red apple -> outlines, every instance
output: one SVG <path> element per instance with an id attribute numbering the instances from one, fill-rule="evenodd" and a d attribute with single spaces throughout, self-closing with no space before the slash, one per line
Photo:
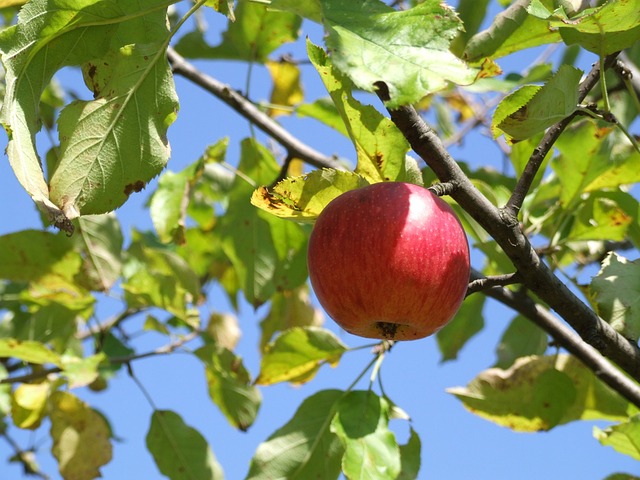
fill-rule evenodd
<path id="1" fill-rule="evenodd" d="M 348 332 L 368 338 L 411 340 L 426 337 L 436 332 L 451 320 L 459 308 L 466 292 L 470 273 L 469 247 L 464 230 L 450 206 L 427 189 L 413 184 L 385 182 L 346 192 L 329 203 L 318 217 L 310 238 L 307 258 L 311 284 L 320 303 L 331 317 Z"/>

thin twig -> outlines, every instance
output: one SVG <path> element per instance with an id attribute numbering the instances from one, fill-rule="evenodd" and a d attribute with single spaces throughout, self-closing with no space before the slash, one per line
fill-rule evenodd
<path id="1" fill-rule="evenodd" d="M 522 279 L 521 275 L 517 272 L 513 272 L 515 273 L 485 277 L 480 275 L 470 281 L 467 291 L 466 296 L 468 296 L 474 293 L 479 292 L 498 286 L 506 286 L 520 283 Z"/>
<path id="2" fill-rule="evenodd" d="M 345 169 L 336 158 L 327 156 L 300 141 L 279 124 L 266 114 L 260 110 L 249 100 L 231 87 L 206 74 L 199 70 L 180 55 L 170 47 L 166 51 L 174 73 L 180 75 L 201 87 L 221 100 L 285 147 L 289 156 L 296 157 L 309 164 L 318 168 L 328 168 Z"/>
<path id="3" fill-rule="evenodd" d="M 514 189 L 510 198 L 504 208 L 505 213 L 510 216 L 517 217 L 519 211 L 525 198 L 529 191 L 538 171 L 543 163 L 544 159 L 554 144 L 565 129 L 575 117 L 575 112 L 552 126 L 547 130 L 537 146 L 534 150 Z M 578 103 L 582 102 L 587 95 L 600 79 L 600 62 L 594 64 L 590 72 L 580 84 L 578 88 Z M 603 63 L 604 68 L 610 68 L 616 63 L 617 53 L 606 57 Z"/>

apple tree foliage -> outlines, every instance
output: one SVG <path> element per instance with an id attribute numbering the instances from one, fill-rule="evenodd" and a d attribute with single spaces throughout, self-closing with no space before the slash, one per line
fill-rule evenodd
<path id="1" fill-rule="evenodd" d="M 482 309 L 487 296 L 514 309 L 514 317 L 497 346 L 498 362 L 466 385 L 449 389 L 473 414 L 517 431 L 539 431 L 582 419 L 605 419 L 614 423 L 593 433 L 600 442 L 640 461 L 640 265 L 636 259 L 640 241 L 638 114 L 640 110 L 640 11 L 636 0 L 501 0 L 502 13 L 490 18 L 488 0 L 437 1 L 231 0 L 11 0 L 1 2 L 0 52 L 4 69 L 1 121 L 8 139 L 7 156 L 15 175 L 42 214 L 43 228 L 9 233 L 0 237 L 0 431 L 9 438 L 14 429 L 38 430 L 46 418 L 53 451 L 63 479 L 92 479 L 112 458 L 113 433 L 108 419 L 76 395 L 86 387 L 108 395 L 111 378 L 134 374 L 131 365 L 153 356 L 185 351 L 201 362 L 211 400 L 234 428 L 250 429 L 270 384 L 311 382 L 318 369 L 344 361 L 352 349 L 327 328 L 310 300 L 305 247 L 315 218 L 329 201 L 345 191 L 376 182 L 401 181 L 436 187 L 461 215 L 475 255 L 468 296 L 455 320 L 436 335 L 443 361 L 453 360 L 466 342 L 483 328 Z M 358 377 L 350 388 L 322 390 L 303 401 L 291 418 L 258 446 L 246 478 L 416 478 L 420 465 L 420 432 L 412 431 L 406 444 L 398 444 L 388 422 L 409 417 L 380 388 L 359 389 Z M 170 124 L 180 120 L 177 75 L 224 101 L 212 116 L 242 115 L 273 140 L 227 138 L 224 121 L 210 125 L 214 139 L 201 156 L 179 172 L 171 169 Z M 168 478 L 223 479 L 222 467 L 201 433 L 173 411 L 157 409 L 153 406 L 145 442 L 160 472 Z M 235 318 L 206 303 L 212 284 L 222 289 L 235 307 L 240 300 L 269 309 L 260 326 L 260 371 L 249 371 L 234 349 L 241 330 Z M 192 65 L 190 59 L 214 63 L 227 59 L 269 69 L 271 98 L 255 100 L 243 85 L 225 85 Z M 353 158 L 337 159 L 327 144 L 324 152 L 311 148 L 282 127 L 303 117 L 319 130 L 334 129 L 353 143 Z M 470 165 L 446 152 L 475 130 L 502 149 L 503 171 Z M 116 210 L 158 177 L 146 205 L 155 230 L 122 232 Z M 144 352 L 119 328 L 132 318 L 143 316 L 144 327 L 166 337 L 166 345 Z M 306 101 L 301 78 L 301 72 L 322 79 L 327 97 Z M 56 73 L 69 66 L 83 78 L 86 95 L 59 81 Z M 375 347 L 370 367 L 374 379 L 390 346 L 385 341 Z M 14 458 L 29 472 L 40 473 L 31 453 L 17 447 Z M 511 55 L 529 55 L 530 63 L 520 71 L 502 71 Z M 119 305 L 118 314 L 102 319 L 97 309 L 101 301 Z M 225 20 L 221 32 L 208 30 L 204 14 Z M 587 54 L 595 60 L 591 68 L 581 69 L 575 58 Z M 294 43 L 303 57 L 281 56 Z M 226 153 L 230 144 L 239 145 L 237 159 Z M 324 32 L 314 43 L 304 29 Z M 36 139 L 47 133 L 49 146 Z"/>

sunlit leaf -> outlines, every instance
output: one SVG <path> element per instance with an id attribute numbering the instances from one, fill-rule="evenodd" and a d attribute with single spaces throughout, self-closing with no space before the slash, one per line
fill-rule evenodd
<path id="1" fill-rule="evenodd" d="M 261 395 L 258 389 L 251 385 L 251 379 L 249 373 L 242 363 L 242 359 L 226 348 L 213 344 L 208 344 L 195 351 L 196 356 L 204 363 L 210 397 L 233 426 L 242 430 L 246 430 L 253 424 L 261 403 Z"/>
<path id="2" fill-rule="evenodd" d="M 310 117 L 315 119 L 332 128 L 347 137 L 349 136 L 349 132 L 336 106 L 330 98 L 321 98 L 311 103 L 298 105 L 295 110 L 298 116 L 303 117 Z"/>
<path id="3" fill-rule="evenodd" d="M 226 314 L 214 313 L 210 315 L 206 328 L 206 333 L 216 344 L 229 350 L 234 350 L 242 334 L 237 317 L 231 314 Z"/>
<path id="4" fill-rule="evenodd" d="M 280 12 L 269 9 L 267 5 L 254 2 L 239 2 L 235 11 L 235 20 L 230 19 L 227 30 L 222 34 L 222 42 L 218 45 L 212 47 L 207 43 L 203 31 L 197 30 L 189 33 L 181 38 L 176 47 L 177 51 L 186 57 L 195 58 L 215 58 L 263 62 L 267 60 L 269 54 L 282 45 L 297 39 L 301 20 L 298 16 L 287 12 Z"/>
<path id="5" fill-rule="evenodd" d="M 567 240 L 599 240 L 622 241 L 627 238 L 627 232 L 634 218 L 625 211 L 622 207 L 618 205 L 611 199 L 604 196 L 590 195 L 587 199 L 580 204 L 574 212 L 575 216 L 573 220 L 573 224 L 567 236 Z"/>
<path id="6" fill-rule="evenodd" d="M 35 429 L 39 427 L 42 419 L 46 414 L 47 403 L 51 388 L 51 385 L 47 382 L 33 384 L 21 384 L 16 388 L 11 397 L 11 415 L 13 422 L 17 427 L 25 429 Z"/>
<path id="7" fill-rule="evenodd" d="M 69 388 L 75 388 L 88 385 L 94 381 L 99 376 L 98 367 L 108 358 L 104 352 L 99 353 L 85 358 L 81 358 L 71 355 L 63 355 L 62 360 L 63 366 L 62 375 L 67 378 L 68 382 Z"/>
<path id="8" fill-rule="evenodd" d="M 306 262 L 306 252 L 307 234 L 300 225 L 283 221 L 254 207 L 250 202 L 255 186 L 253 182 L 263 186 L 270 183 L 278 176 L 278 168 L 272 155 L 268 150 L 253 140 L 244 140 L 242 144 L 241 161 L 238 168 L 241 174 L 236 177 L 229 199 L 229 208 L 225 216 L 221 219 L 220 232 L 224 252 L 232 262 L 243 290 L 246 299 L 256 307 L 268 300 L 275 292 L 294 289 L 301 285 L 307 279 Z"/>
<path id="9" fill-rule="evenodd" d="M 330 431 L 330 424 L 336 413 L 339 400 L 343 397 L 344 392 L 337 390 L 323 390 L 306 398 L 289 422 L 277 430 L 264 442 L 260 444 L 252 460 L 247 480 L 269 480 L 275 478 L 285 478 L 289 480 L 305 480 L 313 478 L 331 479 L 338 478 L 341 468 L 341 461 L 344 449 L 338 437 Z"/>
<path id="10" fill-rule="evenodd" d="M 497 120 L 495 114 L 492 125 L 493 132 L 500 130 L 515 140 L 528 138 L 540 132 L 573 113 L 577 107 L 578 99 L 577 88 L 583 72 L 575 68 L 567 65 L 562 65 L 554 76 L 539 89 L 525 86 L 525 98 L 535 91 L 533 95 L 523 105 L 513 104 L 513 97 L 508 97 L 502 102 L 509 102 L 510 113 L 504 118 Z M 504 112 L 501 108 L 502 116 Z"/>
<path id="11" fill-rule="evenodd" d="M 62 366 L 62 361 L 60 355 L 51 350 L 45 345 L 36 341 L 21 341 L 9 338 L 0 338 L 0 357 L 16 358 L 25 362 L 39 364 L 52 364 Z"/>
<path id="12" fill-rule="evenodd" d="M 338 0 L 324 0 L 322 4 L 324 25 L 328 35 L 326 43 L 336 67 L 349 76 L 356 86 L 367 91 L 374 91 L 376 82 L 382 81 L 388 86 L 391 100 L 387 104 L 392 107 L 416 102 L 426 95 L 445 88 L 449 82 L 465 85 L 472 84 L 478 73 L 449 51 L 449 44 L 463 27 L 452 8 L 437 0 L 427 0 L 407 10 L 398 11 L 377 0 L 367 0 L 359 2 L 345 2 Z"/>
<path id="13" fill-rule="evenodd" d="M 286 107 L 291 107 L 301 102 L 304 98 L 302 87 L 300 81 L 300 71 L 297 65 L 288 61 L 282 60 L 276 62 L 270 61 L 266 64 L 273 82 L 273 88 L 271 93 L 269 114 L 273 117 L 290 113 Z M 277 108 L 279 105 L 286 108 Z"/>
<path id="14" fill-rule="evenodd" d="M 598 314 L 624 336 L 635 341 L 640 337 L 640 260 L 631 261 L 612 251 L 605 259 L 599 272 L 593 279 L 589 287 L 590 295 L 596 306 Z"/>
<path id="15" fill-rule="evenodd" d="M 274 334 L 295 327 L 319 327 L 323 322 L 324 317 L 320 309 L 316 308 L 312 303 L 309 297 L 309 286 L 305 284 L 295 290 L 279 293 L 273 296 L 270 302 L 270 310 L 266 317 L 260 323 L 261 333 L 260 345 L 262 352 L 271 340 Z"/>
<path id="16" fill-rule="evenodd" d="M 391 120 L 385 117 L 372 106 L 363 105 L 352 97 L 353 83 L 334 67 L 333 62 L 322 49 L 307 41 L 307 52 L 312 63 L 320 75 L 340 114 L 356 150 L 358 162 L 355 171 L 371 183 L 383 181 L 403 181 L 406 177 L 406 156 L 409 146 L 407 141 Z"/>
<path id="17" fill-rule="evenodd" d="M 379 397 L 370 391 L 350 391 L 338 402 L 336 414 L 331 423 L 331 429 L 340 439 L 343 444 L 345 451 L 342 461 L 342 469 L 347 478 L 358 478 L 397 479 L 401 468 L 400 450 L 393 433 L 388 428 L 390 405 L 383 397 Z"/>
<path id="18" fill-rule="evenodd" d="M 65 479 L 87 479 L 100 477 L 100 468 L 112 459 L 112 446 L 110 440 L 110 428 L 104 417 L 72 394 L 67 392 L 57 391 L 52 394 L 50 398 L 51 411 L 49 416 L 51 421 L 50 435 L 53 441 L 52 454 L 57 458 L 59 471 Z"/>
<path id="19" fill-rule="evenodd" d="M 347 348 L 331 331 L 314 327 L 296 327 L 285 331 L 266 347 L 262 357 L 259 376 L 256 380 L 256 384 L 268 385 L 284 381 L 291 381 L 295 383 L 304 383 L 312 379 L 322 364 L 327 363 L 335 367 Z"/>
<path id="20" fill-rule="evenodd" d="M 579 361 L 568 355 L 561 354 L 556 356 L 539 357 L 533 356 L 520 358 L 507 370 L 492 368 L 482 372 L 466 387 L 449 388 L 448 392 L 457 396 L 470 411 L 486 419 L 517 431 L 533 431 L 548 430 L 557 425 L 580 419 L 600 419 L 619 420 L 627 418 L 628 402 L 598 380 L 593 373 Z"/>
<path id="21" fill-rule="evenodd" d="M 79 219 L 79 230 L 78 235 L 81 240 L 81 248 L 84 253 L 82 273 L 85 277 L 89 288 L 102 291 L 108 291 L 120 276 L 122 265 L 122 256 L 123 236 L 116 215 L 108 214 L 106 215 L 92 215 L 84 216 Z"/>
<path id="22" fill-rule="evenodd" d="M 530 0 L 519 0 L 513 2 L 510 6 L 496 16 L 488 28 L 474 35 L 468 42 L 463 55 L 466 60 L 473 63 L 481 61 L 487 57 L 496 59 L 518 51 L 547 43 L 552 43 L 560 41 L 560 36 L 557 31 L 549 29 L 547 22 L 529 14 L 527 10 Z M 544 0 L 543 4 L 552 8 L 553 0 Z"/>
<path id="23" fill-rule="evenodd" d="M 345 171 L 329 169 L 317 169 L 301 177 L 290 177 L 278 182 L 273 188 L 261 187 L 254 191 L 251 198 L 252 204 L 276 216 L 301 222 L 313 223 L 317 217 L 329 202 L 346 191 L 366 186 L 368 182 L 359 175 Z"/>
<path id="24" fill-rule="evenodd" d="M 610 446 L 619 452 L 629 456 L 640 461 L 640 415 L 637 415 L 624 422 L 610 427 L 603 430 L 594 426 L 594 437 L 599 440 L 602 445 Z"/>
<path id="25" fill-rule="evenodd" d="M 147 447 L 152 455 L 158 468 L 162 474 L 173 480 L 187 479 L 192 480 L 220 480 L 224 478 L 222 470 L 206 440 L 196 429 L 187 425 L 177 413 L 169 410 L 155 410 L 151 418 L 151 423 L 146 438 Z"/>

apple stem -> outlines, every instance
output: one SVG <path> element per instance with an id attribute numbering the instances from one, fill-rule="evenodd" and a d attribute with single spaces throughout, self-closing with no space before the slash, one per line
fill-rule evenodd
<path id="1" fill-rule="evenodd" d="M 437 183 L 428 187 L 428 190 L 435 194 L 436 196 L 440 197 L 444 195 L 451 195 L 454 191 L 458 189 L 459 185 L 453 181 L 446 181 L 448 182 Z"/>

